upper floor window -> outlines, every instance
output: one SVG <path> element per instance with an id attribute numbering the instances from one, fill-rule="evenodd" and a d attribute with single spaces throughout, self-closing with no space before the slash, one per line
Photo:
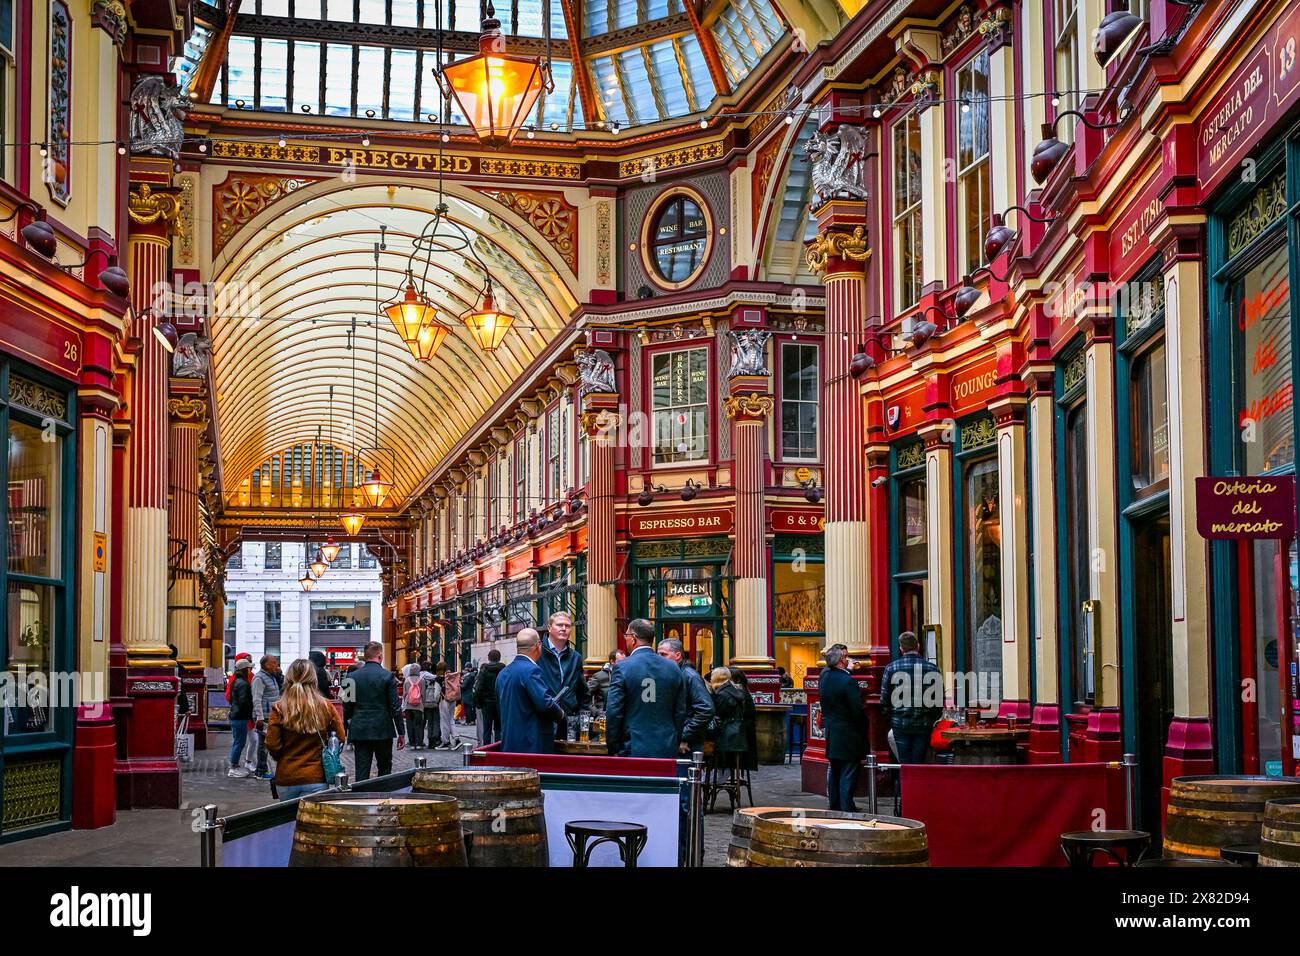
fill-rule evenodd
<path id="1" fill-rule="evenodd" d="M 267 569 L 282 569 L 282 544 L 278 543 L 268 543 L 265 548 L 265 556 L 264 567 Z"/>
<path id="2" fill-rule="evenodd" d="M 548 501 L 560 498 L 562 474 L 561 450 L 563 439 L 561 423 L 562 419 L 560 406 L 557 401 L 546 413 L 546 468 L 547 482 L 546 493 Z"/>
<path id="3" fill-rule="evenodd" d="M 231 600 L 225 607 L 224 612 L 223 629 L 227 631 L 234 631 L 237 626 L 237 601 Z"/>
<path id="4" fill-rule="evenodd" d="M 1056 116 L 1067 110 L 1077 109 L 1078 98 L 1076 92 L 1080 85 L 1079 80 L 1078 4 L 1073 0 L 1053 0 L 1052 12 L 1053 56 L 1053 80 Z M 1067 143 L 1072 142 L 1073 124 L 1065 122 L 1057 130 L 1057 135 L 1060 140 Z"/>
<path id="5" fill-rule="evenodd" d="M 16 98 L 14 94 L 16 66 L 14 35 L 14 0 L 0 0 L 0 179 L 8 177 L 12 171 L 7 161 L 12 131 L 16 120 Z"/>
<path id="6" fill-rule="evenodd" d="M 782 380 L 781 403 L 781 423 L 782 457 L 787 460 L 801 460 L 814 461 L 818 459 L 819 359 L 817 345 L 794 342 L 782 343 L 781 360 Z"/>
<path id="7" fill-rule="evenodd" d="M 228 570 L 237 570 L 243 568 L 243 562 L 242 545 L 237 547 L 235 551 L 229 556 L 226 566 Z"/>
<path id="8" fill-rule="evenodd" d="M 527 517 L 528 473 L 528 437 L 526 432 L 522 432 L 515 438 L 513 475 L 514 487 L 514 516 L 516 523 L 522 521 Z"/>
<path id="9" fill-rule="evenodd" d="M 676 193 L 660 204 L 652 216 L 650 232 L 646 239 L 648 258 L 659 278 L 675 287 L 693 278 L 703 266 L 708 243 L 709 226 L 703 207 L 692 196 Z"/>
<path id="10" fill-rule="evenodd" d="M 964 272 L 971 273 L 983 263 L 983 239 L 991 224 L 989 81 L 990 61 L 987 50 L 982 50 L 957 71 L 958 98 L 961 104 L 957 114 L 957 190 L 959 242 L 959 261 Z"/>
<path id="11" fill-rule="evenodd" d="M 893 127 L 893 220 L 897 306 L 900 310 L 914 305 L 920 298 L 922 279 L 922 187 L 920 119 L 917 111 L 911 111 Z"/>
<path id="12" fill-rule="evenodd" d="M 279 630 L 281 627 L 281 602 L 278 600 L 266 600 L 264 606 L 264 624 L 265 630 Z"/>
<path id="13" fill-rule="evenodd" d="M 707 460 L 708 455 L 708 350 L 702 347 L 657 353 L 652 358 L 652 402 L 654 437 L 654 465 Z"/>
<path id="14" fill-rule="evenodd" d="M 377 559 L 370 552 L 367 546 L 359 545 L 359 561 L 358 566 L 362 569 L 375 569 L 378 565 Z"/>

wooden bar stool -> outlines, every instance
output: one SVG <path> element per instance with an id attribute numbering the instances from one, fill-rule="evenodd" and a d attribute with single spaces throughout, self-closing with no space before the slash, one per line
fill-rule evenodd
<path id="1" fill-rule="evenodd" d="M 567 822 L 565 826 L 565 836 L 574 854 L 573 867 L 587 869 L 592 851 L 602 843 L 615 843 L 626 868 L 636 868 L 638 858 L 648 839 L 647 826 L 632 823 L 608 821 L 579 820 Z"/>

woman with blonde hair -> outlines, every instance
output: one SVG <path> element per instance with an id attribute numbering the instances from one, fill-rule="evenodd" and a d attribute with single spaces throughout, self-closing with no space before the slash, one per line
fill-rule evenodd
<path id="1" fill-rule="evenodd" d="M 287 669 L 282 697 L 272 706 L 265 745 L 276 761 L 274 781 L 279 799 L 287 800 L 326 789 L 329 783 L 326 779 L 322 755 L 328 745 L 331 732 L 337 736 L 340 748 L 345 738 L 344 726 L 336 708 L 319 693 L 315 668 L 309 659 L 297 659 Z"/>

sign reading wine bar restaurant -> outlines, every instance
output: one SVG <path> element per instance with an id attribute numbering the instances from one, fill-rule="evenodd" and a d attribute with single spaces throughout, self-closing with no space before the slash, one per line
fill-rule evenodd
<path id="1" fill-rule="evenodd" d="M 1288 539 L 1296 532 L 1296 489 L 1294 475 L 1274 477 L 1197 477 L 1196 482 L 1196 512 L 1198 532 L 1206 539 Z"/>

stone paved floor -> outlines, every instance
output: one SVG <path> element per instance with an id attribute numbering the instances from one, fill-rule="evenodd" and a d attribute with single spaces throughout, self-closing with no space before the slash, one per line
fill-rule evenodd
<path id="1" fill-rule="evenodd" d="M 0 866 L 197 866 L 199 862 L 199 841 L 193 826 L 201 817 L 201 807 L 214 802 L 221 816 L 257 808 L 272 802 L 268 781 L 228 778 L 225 752 L 230 738 L 227 734 L 214 734 L 210 749 L 198 752 L 194 765 L 185 770 L 182 780 L 182 807 L 178 810 L 139 810 L 119 813 L 115 825 L 93 831 L 75 830 L 0 846 Z M 752 776 L 755 805 L 825 807 L 824 798 L 800 792 L 799 764 L 764 767 Z M 705 865 L 724 866 L 732 816 L 724 794 L 715 812 L 705 816 Z M 410 770 L 417 755 L 425 757 L 430 767 L 460 766 L 463 758 L 459 752 L 425 750 L 417 753 L 408 748 L 395 753 L 394 770 Z M 343 758 L 350 777 L 354 775 L 352 752 L 347 749 Z M 468 740 L 472 729 L 460 725 L 457 730 Z"/>

